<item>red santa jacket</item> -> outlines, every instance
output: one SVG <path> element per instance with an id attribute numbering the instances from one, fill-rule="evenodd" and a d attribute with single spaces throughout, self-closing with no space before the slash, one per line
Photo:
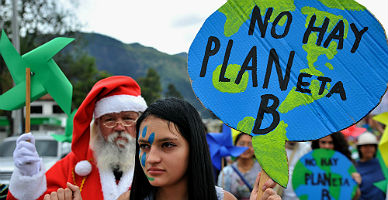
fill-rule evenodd
<path id="1" fill-rule="evenodd" d="M 117 184 L 112 170 L 104 171 L 97 168 L 96 163 L 94 159 L 92 150 L 89 149 L 87 159 L 91 164 L 92 168 L 91 173 L 84 177 L 78 176 L 75 172 L 75 167 L 78 162 L 73 152 L 69 153 L 66 157 L 59 161 L 44 174 L 42 171 L 36 175 L 30 177 L 21 175 L 16 168 L 11 178 L 7 200 L 18 199 L 43 199 L 44 195 L 56 191 L 60 188 L 67 188 L 66 183 L 69 182 L 80 187 L 83 200 L 115 200 L 123 193 L 129 190 L 132 182 L 133 174 L 133 169 L 123 174 L 119 183 Z"/>

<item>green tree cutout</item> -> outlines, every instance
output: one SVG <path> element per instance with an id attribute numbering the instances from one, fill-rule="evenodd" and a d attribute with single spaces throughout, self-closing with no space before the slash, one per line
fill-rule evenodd
<path id="1" fill-rule="evenodd" d="M 137 80 L 141 88 L 141 93 L 148 105 L 160 98 L 161 98 L 161 94 L 162 90 L 160 78 L 159 74 L 153 69 L 149 68 L 147 72 L 146 77 L 142 77 Z"/>
<path id="2" fill-rule="evenodd" d="M 167 97 L 175 97 L 181 99 L 183 99 L 183 96 L 181 94 L 172 83 L 170 83 L 167 88 L 167 91 L 166 91 L 164 96 Z"/>

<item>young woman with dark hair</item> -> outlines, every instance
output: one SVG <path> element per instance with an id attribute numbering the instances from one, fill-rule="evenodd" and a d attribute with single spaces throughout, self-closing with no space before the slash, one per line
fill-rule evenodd
<path id="1" fill-rule="evenodd" d="M 337 151 L 344 155 L 355 165 L 355 161 L 352 159 L 350 150 L 349 149 L 349 145 L 344 136 L 341 132 L 336 132 L 332 134 L 317 140 L 312 141 L 311 146 L 312 150 L 321 148 L 325 149 L 329 149 Z M 356 172 L 354 172 L 353 174 L 352 172 L 352 177 L 356 182 L 356 183 L 360 185 L 362 180 L 360 173 Z M 355 195 L 352 199 L 358 199 L 361 194 L 359 187 L 358 187 Z"/>
<path id="2" fill-rule="evenodd" d="M 332 134 L 320 139 L 312 141 L 311 146 L 312 149 L 315 149 L 322 148 L 335 150 L 343 154 L 344 155 L 355 164 L 354 160 L 352 159 L 350 150 L 349 149 L 349 145 L 344 136 L 341 132 L 336 132 Z"/>
<path id="3" fill-rule="evenodd" d="M 136 125 L 137 131 L 136 161 L 133 181 L 130 196 L 130 200 L 157 199 L 187 199 L 200 200 L 235 199 L 235 197 L 221 188 L 215 186 L 212 171 L 212 167 L 205 134 L 206 134 L 204 125 L 198 113 L 192 105 L 185 101 L 172 98 L 157 101 L 149 106 L 148 108 L 139 118 Z M 267 182 L 267 188 L 264 194 L 264 198 L 270 197 L 274 199 L 278 198 L 275 193 L 270 187 L 274 187 L 274 183 Z M 255 185 L 254 192 L 257 192 L 258 180 Z M 257 198 L 255 193 L 252 198 Z"/>
<path id="4" fill-rule="evenodd" d="M 160 180 L 172 173 L 176 173 L 179 167 L 187 168 L 182 174 L 181 181 L 187 185 L 186 189 L 189 199 L 216 199 L 216 191 L 214 184 L 211 165 L 203 164 L 210 162 L 209 151 L 204 145 L 206 143 L 205 132 L 205 128 L 196 110 L 187 103 L 183 101 L 175 99 L 165 99 L 167 100 L 158 101 L 153 104 L 141 115 L 137 121 L 137 137 L 135 169 L 133 183 L 131 191 L 130 199 L 144 199 L 152 195 L 158 196 L 163 190 L 157 191 Z M 153 162 L 153 152 L 150 148 L 155 146 L 160 147 L 161 151 L 166 153 L 169 157 L 173 159 L 171 165 L 159 165 Z M 183 157 L 173 158 L 168 155 L 183 147 L 187 147 L 187 151 L 188 157 L 183 159 Z M 162 138 L 159 138 L 160 130 L 171 132 Z M 156 174 L 149 169 L 156 166 L 155 170 L 164 170 L 160 174 Z M 160 144 L 158 139 L 162 139 Z M 155 128 L 164 128 L 159 130 Z M 151 136 L 152 132 L 155 135 Z"/>
<path id="5" fill-rule="evenodd" d="M 244 133 L 239 133 L 236 137 L 234 144 L 236 146 L 249 147 L 246 151 L 236 158 L 235 162 L 223 168 L 218 178 L 217 185 L 232 193 L 235 197 L 241 200 L 249 199 L 253 184 L 254 184 L 256 175 L 262 170 L 258 162 L 256 161 L 252 144 L 252 136 L 248 134 Z"/>

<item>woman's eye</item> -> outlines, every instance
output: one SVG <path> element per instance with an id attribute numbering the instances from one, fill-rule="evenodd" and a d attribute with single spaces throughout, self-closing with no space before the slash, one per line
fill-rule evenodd
<path id="1" fill-rule="evenodd" d="M 171 148 L 176 146 L 174 143 L 170 142 L 166 142 L 162 144 L 162 147 L 165 148 Z"/>
<path id="2" fill-rule="evenodd" d="M 150 145 L 148 144 L 139 144 L 139 148 L 143 150 L 146 150 L 150 148 Z"/>

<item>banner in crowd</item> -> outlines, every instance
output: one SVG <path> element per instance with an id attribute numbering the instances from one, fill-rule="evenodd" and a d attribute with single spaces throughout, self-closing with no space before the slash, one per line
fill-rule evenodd
<path id="1" fill-rule="evenodd" d="M 299 199 L 309 200 L 322 199 L 330 199 L 334 200 L 347 199 L 352 199 L 356 193 L 357 183 L 352 178 L 352 173 L 356 173 L 356 168 L 348 158 L 339 152 L 327 149 L 316 149 L 303 156 L 296 164 L 292 176 L 292 185 L 295 192 Z"/>

